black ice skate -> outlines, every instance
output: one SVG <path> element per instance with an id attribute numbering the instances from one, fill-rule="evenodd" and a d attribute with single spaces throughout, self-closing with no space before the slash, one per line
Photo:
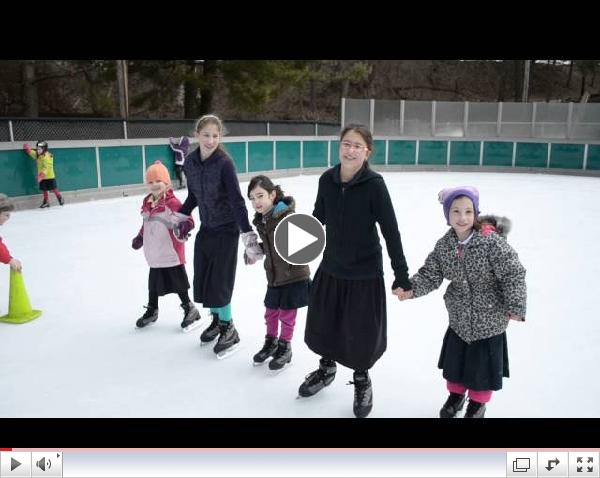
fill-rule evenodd
<path id="1" fill-rule="evenodd" d="M 50 206 L 49 202 L 45 200 L 44 200 L 40 206 L 38 207 L 41 208 L 49 208 Z"/>
<path id="2" fill-rule="evenodd" d="M 232 321 L 224 322 L 226 321 L 219 321 L 219 339 L 213 349 L 214 353 L 216 354 L 218 359 L 223 359 L 234 353 L 238 348 L 240 340 L 239 335 Z"/>
<path id="3" fill-rule="evenodd" d="M 354 371 L 354 381 L 349 382 L 348 384 L 354 384 L 355 387 L 353 409 L 354 413 L 357 418 L 364 418 L 368 416 L 372 409 L 373 405 L 373 399 L 372 384 L 368 372 L 358 372 Z"/>
<path id="4" fill-rule="evenodd" d="M 202 333 L 200 337 L 201 345 L 206 345 L 213 341 L 219 334 L 219 318 L 218 314 L 212 313 L 212 319 L 211 323 Z"/>
<path id="5" fill-rule="evenodd" d="M 254 365 L 261 365 L 277 351 L 278 347 L 278 342 L 276 337 L 271 337 L 267 335 L 265 338 L 265 342 L 261 350 L 253 356 Z"/>
<path id="6" fill-rule="evenodd" d="M 64 204 L 64 199 L 62 195 L 58 197 L 58 201 L 61 206 L 65 205 Z"/>
<path id="7" fill-rule="evenodd" d="M 314 395 L 333 382 L 336 372 L 336 365 L 335 361 L 329 361 L 321 358 L 319 365 L 319 369 L 309 374 L 299 388 L 299 397 L 309 397 Z"/>
<path id="8" fill-rule="evenodd" d="M 486 406 L 484 403 L 477 402 L 471 399 L 470 399 L 465 413 L 464 418 L 484 418 L 485 414 Z"/>
<path id="9" fill-rule="evenodd" d="M 278 371 L 282 369 L 291 362 L 292 356 L 292 351 L 290 342 L 283 339 L 279 339 L 278 346 L 276 351 L 273 356 L 273 359 L 269 363 L 269 369 L 272 370 Z"/>
<path id="10" fill-rule="evenodd" d="M 136 324 L 137 328 L 143 328 L 149 325 L 155 323 L 158 318 L 158 308 L 149 305 L 147 306 L 143 306 L 147 309 L 143 316 L 137 320 Z"/>
<path id="11" fill-rule="evenodd" d="M 465 395 L 460 394 L 451 392 L 448 398 L 440 411 L 440 418 L 454 418 L 463 407 L 466 399 Z"/>
<path id="12" fill-rule="evenodd" d="M 181 306 L 184 310 L 184 317 L 181 326 L 183 332 L 189 332 L 197 328 L 201 325 L 201 317 L 199 312 L 192 302 L 188 302 L 187 304 L 181 304 Z"/>

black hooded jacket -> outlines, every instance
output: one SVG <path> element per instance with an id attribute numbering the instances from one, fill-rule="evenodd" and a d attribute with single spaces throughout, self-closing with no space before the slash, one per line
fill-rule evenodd
<path id="1" fill-rule="evenodd" d="M 313 216 L 326 226 L 326 245 L 321 266 L 326 272 L 337 278 L 354 280 L 375 278 L 383 275 L 382 250 L 376 224 L 378 223 L 386 243 L 395 277 L 392 288 L 401 287 L 406 290 L 411 290 L 406 262 L 393 206 L 383 176 L 372 170 L 366 162 L 362 169 L 357 172 L 350 182 L 342 183 L 340 175 L 341 164 L 326 171 L 320 178 Z"/>

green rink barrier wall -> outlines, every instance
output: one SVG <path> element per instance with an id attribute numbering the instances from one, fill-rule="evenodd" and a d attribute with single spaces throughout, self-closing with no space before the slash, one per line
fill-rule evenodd
<path id="1" fill-rule="evenodd" d="M 415 165 L 422 169 L 451 169 L 472 168 L 483 171 L 498 168 L 521 172 L 577 173 L 595 175 L 600 171 L 600 140 L 582 142 L 559 140 L 555 142 L 523 139 L 506 140 L 423 139 L 421 138 L 374 138 L 374 151 L 369 160 L 375 166 L 399 166 L 408 170 Z M 109 188 L 143 186 L 145 169 L 157 160 L 163 162 L 175 178 L 175 171 L 172 152 L 168 145 L 168 138 L 160 139 L 68 141 L 50 141 L 49 148 L 54 156 L 54 164 L 58 186 L 61 191 L 103 190 Z M 223 140 L 223 146 L 232 158 L 239 174 L 251 175 L 259 172 L 299 170 L 331 167 L 339 162 L 339 142 L 337 137 L 239 137 Z M 0 143 L 0 191 L 12 197 L 39 195 L 35 163 L 22 150 L 21 143 Z"/>

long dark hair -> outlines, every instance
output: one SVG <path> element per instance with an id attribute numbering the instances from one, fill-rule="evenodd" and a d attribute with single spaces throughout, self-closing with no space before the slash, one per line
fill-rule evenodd
<path id="1" fill-rule="evenodd" d="M 347 124 L 343 129 L 340 134 L 340 143 L 346 134 L 350 131 L 355 132 L 361 136 L 367 145 L 367 147 L 371 154 L 373 153 L 374 149 L 374 144 L 373 137 L 371 132 L 365 125 L 359 124 Z"/>
<path id="2" fill-rule="evenodd" d="M 352 123 L 345 126 L 342 130 L 340 134 L 340 145 L 343 140 L 344 136 L 351 131 L 355 132 L 361 136 L 365 142 L 367 146 L 369 153 L 364 163 L 364 167 L 370 169 L 369 157 L 373 154 L 374 150 L 374 143 L 371 131 L 363 124 L 356 124 Z"/>
<path id="3" fill-rule="evenodd" d="M 274 191 L 276 191 L 276 196 L 273 202 L 275 204 L 283 199 L 284 194 L 280 186 L 273 183 L 270 178 L 264 175 L 259 175 L 252 178 L 248 186 L 247 194 L 250 198 L 250 194 L 256 187 L 260 187 L 265 190 L 270 194 Z"/>

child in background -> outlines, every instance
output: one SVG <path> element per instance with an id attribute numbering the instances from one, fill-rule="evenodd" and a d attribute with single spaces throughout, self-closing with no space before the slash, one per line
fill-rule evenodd
<path id="1" fill-rule="evenodd" d="M 50 208 L 48 191 L 53 191 L 60 205 L 64 205 L 64 199 L 57 187 L 56 178 L 53 163 L 53 156 L 48 150 L 48 143 L 45 141 L 37 141 L 36 148 L 34 152 L 29 144 L 24 144 L 24 150 L 26 154 L 36 161 L 37 167 L 37 179 L 39 187 L 43 194 L 43 201 L 39 208 Z"/>
<path id="2" fill-rule="evenodd" d="M 184 189 L 183 174 L 183 167 L 185 159 L 185 156 L 187 156 L 190 144 L 189 138 L 186 136 L 182 136 L 179 138 L 169 138 L 169 145 L 173 153 L 173 157 L 175 165 L 176 176 L 179 182 L 179 189 Z"/>

